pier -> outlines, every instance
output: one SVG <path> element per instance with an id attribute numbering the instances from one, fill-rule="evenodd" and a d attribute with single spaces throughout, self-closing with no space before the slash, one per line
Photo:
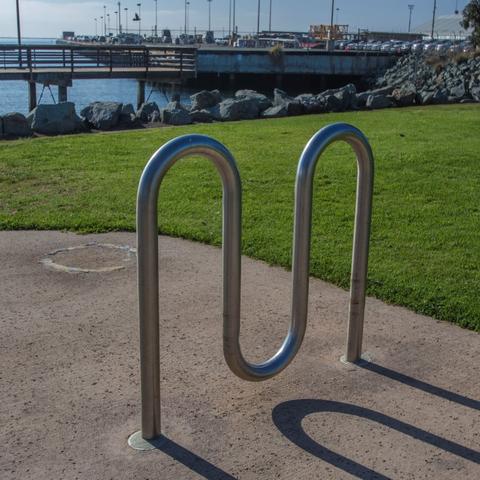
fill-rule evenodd
<path id="1" fill-rule="evenodd" d="M 232 89 L 245 80 L 254 84 L 266 78 L 271 86 L 272 78 L 275 86 L 281 87 L 284 79 L 299 79 L 303 82 L 313 78 L 326 88 L 326 78 L 360 78 L 375 74 L 388 67 L 396 60 L 397 56 L 390 53 L 376 52 L 329 51 L 314 49 L 231 48 L 225 47 L 159 45 L 118 45 L 63 43 L 59 45 L 0 45 L 0 80 L 23 80 L 29 83 L 29 111 L 36 107 L 36 84 L 58 86 L 58 101 L 66 101 L 68 97 L 68 87 L 72 86 L 72 81 L 79 79 L 97 79 L 118 78 L 138 80 L 137 107 L 145 100 L 145 84 L 149 82 L 160 84 L 188 84 L 192 86 L 203 81 L 209 84 L 227 82 Z"/>
<path id="2" fill-rule="evenodd" d="M 183 83 L 186 79 L 196 77 L 196 48 L 167 46 L 161 47 L 131 46 L 77 45 L 31 45 L 19 47 L 15 45 L 0 45 L 0 80 L 26 80 L 29 84 L 29 111 L 36 107 L 36 84 L 58 86 L 59 101 L 66 101 L 68 97 L 67 90 L 75 79 L 86 79 L 121 78 L 138 80 L 138 88 L 137 103 L 142 104 L 145 97 L 145 83 L 149 81 L 174 84 Z"/>

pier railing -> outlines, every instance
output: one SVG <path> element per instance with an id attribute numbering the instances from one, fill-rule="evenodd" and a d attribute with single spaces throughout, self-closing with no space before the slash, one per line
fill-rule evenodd
<path id="1" fill-rule="evenodd" d="M 41 71 L 78 72 L 84 71 L 93 72 L 110 72 L 130 70 L 148 73 L 150 71 L 161 71 L 176 72 L 180 75 L 184 72 L 196 72 L 196 49 L 191 47 L 161 46 L 150 47 L 142 46 L 124 46 L 116 45 L 108 46 L 86 45 L 30 45 L 26 46 L 10 45 L 0 45 L 0 69 L 7 70 L 17 70 L 35 72 Z"/>

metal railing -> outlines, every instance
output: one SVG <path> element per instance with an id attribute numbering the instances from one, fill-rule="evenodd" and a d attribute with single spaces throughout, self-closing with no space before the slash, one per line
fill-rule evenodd
<path id="1" fill-rule="evenodd" d="M 52 70 L 76 72 L 101 70 L 113 72 L 117 70 L 138 69 L 145 71 L 164 69 L 181 72 L 188 71 L 196 71 L 196 49 L 185 47 L 171 47 L 122 46 L 70 45 L 33 45 L 29 46 L 5 45 L 0 45 L 0 68 L 7 70 L 19 69 L 29 71 Z"/>
<path id="2" fill-rule="evenodd" d="M 260 364 L 249 363 L 243 356 L 239 342 L 240 326 L 241 254 L 241 200 L 242 190 L 240 177 L 234 157 L 222 144 L 211 138 L 200 135 L 186 135 L 168 142 L 154 154 L 143 171 L 138 189 L 137 204 L 137 236 L 142 412 L 142 429 L 130 437 L 129 444 L 136 449 L 155 449 L 155 439 L 161 438 L 159 352 L 158 239 L 157 201 L 160 185 L 169 168 L 180 159 L 195 154 L 211 159 L 219 172 L 223 186 L 223 322 L 224 357 L 232 372 L 243 379 L 251 381 L 265 380 L 278 374 L 293 360 L 303 341 L 307 323 L 309 279 L 309 268 L 314 174 L 318 160 L 328 146 L 337 141 L 344 141 L 351 145 L 357 157 L 357 189 L 348 332 L 345 359 L 351 363 L 360 359 L 362 344 L 374 170 L 373 154 L 367 139 L 357 128 L 344 124 L 335 124 L 324 128 L 311 138 L 301 155 L 297 171 L 295 191 L 295 217 L 293 239 L 292 284 L 292 313 L 289 331 L 281 347 L 273 357 Z"/>

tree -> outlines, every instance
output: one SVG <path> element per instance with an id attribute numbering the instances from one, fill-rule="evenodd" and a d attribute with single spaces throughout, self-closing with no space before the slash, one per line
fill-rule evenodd
<path id="1" fill-rule="evenodd" d="M 472 28 L 473 30 L 471 37 L 474 46 L 480 46 L 480 0 L 471 0 L 469 4 L 465 8 L 463 11 L 463 19 L 461 22 L 461 26 L 466 29 Z"/>

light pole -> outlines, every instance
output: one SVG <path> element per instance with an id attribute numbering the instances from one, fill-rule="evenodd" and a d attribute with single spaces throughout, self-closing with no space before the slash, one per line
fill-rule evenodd
<path id="1" fill-rule="evenodd" d="M 257 13 L 257 38 L 259 34 L 260 24 L 260 16 L 261 0 L 258 0 Z"/>
<path id="2" fill-rule="evenodd" d="M 415 6 L 414 4 L 409 4 L 408 6 L 409 12 L 409 16 L 408 33 L 412 32 L 411 31 L 411 25 L 413 10 Z"/>
<path id="3" fill-rule="evenodd" d="M 330 27 L 327 44 L 327 48 L 328 50 L 332 50 L 334 49 L 333 36 L 334 14 L 335 8 L 335 0 L 332 0 L 331 7 L 331 18 Z"/>
<path id="4" fill-rule="evenodd" d="M 103 20 L 104 20 L 103 24 L 104 23 L 103 27 L 104 33 L 105 38 L 107 34 L 107 26 L 106 21 L 107 23 L 106 12 L 106 7 L 104 4 L 103 8 L 104 12 Z"/>
<path id="5" fill-rule="evenodd" d="M 97 21 L 97 18 L 94 18 L 95 28 L 95 38 L 98 34 Z"/>
<path id="6" fill-rule="evenodd" d="M 207 0 L 208 4 L 208 31 L 211 31 L 211 4 L 212 0 Z"/>
<path id="7" fill-rule="evenodd" d="M 154 0 L 155 4 L 155 24 L 154 33 L 155 37 L 158 37 L 158 11 L 157 9 L 158 5 L 158 0 Z"/>
<path id="8" fill-rule="evenodd" d="M 100 18 L 101 23 L 100 24 L 100 32 L 101 30 L 100 36 L 104 35 L 103 34 L 104 27 L 103 26 L 104 22 L 104 18 L 102 15 Z"/>
<path id="9" fill-rule="evenodd" d="M 118 11 L 114 11 L 115 17 L 115 30 L 117 33 L 118 35 L 119 31 L 118 16 Z"/>
<path id="10" fill-rule="evenodd" d="M 437 4 L 437 0 L 434 0 L 433 12 L 432 23 L 431 39 L 433 40 L 434 38 L 435 19 L 436 15 Z"/>
<path id="11" fill-rule="evenodd" d="M 17 24 L 17 36 L 19 48 L 21 45 L 21 36 L 20 17 L 20 13 L 19 0 L 16 0 L 16 6 Z"/>
<path id="12" fill-rule="evenodd" d="M 232 31 L 231 21 L 232 19 L 232 0 L 229 0 L 229 35 L 231 35 Z"/>
<path id="13" fill-rule="evenodd" d="M 269 32 L 271 32 L 272 28 L 271 24 L 272 22 L 272 0 L 270 0 L 269 5 Z"/>
<path id="14" fill-rule="evenodd" d="M 107 31 L 109 37 L 110 35 L 110 15 L 111 14 L 107 13 Z"/>
<path id="15" fill-rule="evenodd" d="M 121 15 L 121 3 L 119 2 L 117 3 L 118 7 L 118 33 L 121 34 L 122 32 Z"/>
<path id="16" fill-rule="evenodd" d="M 232 38 L 236 36 L 236 0 L 233 0 L 233 5 L 232 20 L 233 36 Z"/>
<path id="17" fill-rule="evenodd" d="M 339 25 L 339 14 L 340 8 L 337 7 L 336 10 L 336 24 Z"/>
<path id="18" fill-rule="evenodd" d="M 139 25 L 139 36 L 141 36 L 141 3 L 137 3 L 137 5 L 139 9 L 139 21 L 138 19 Z"/>
<path id="19" fill-rule="evenodd" d="M 124 8 L 125 12 L 125 32 L 128 33 L 128 7 L 126 7 Z"/>
<path id="20" fill-rule="evenodd" d="M 184 34 L 186 37 L 187 33 L 187 4 L 188 4 L 187 0 L 185 0 L 184 9 Z"/>

